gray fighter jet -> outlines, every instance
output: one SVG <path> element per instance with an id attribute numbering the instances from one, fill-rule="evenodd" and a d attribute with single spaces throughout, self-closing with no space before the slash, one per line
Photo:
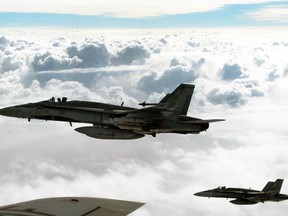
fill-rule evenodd
<path id="1" fill-rule="evenodd" d="M 205 197 L 228 198 L 237 198 L 234 200 L 229 201 L 234 204 L 241 205 L 248 205 L 255 204 L 259 202 L 263 203 L 267 201 L 272 201 L 277 202 L 281 201 L 286 200 L 288 199 L 288 195 L 282 194 L 280 194 L 281 186 L 282 188 L 283 179 L 278 179 L 274 182 L 268 182 L 262 191 L 254 190 L 250 189 L 236 188 L 226 188 L 225 186 L 216 188 L 211 190 L 204 191 L 196 193 L 193 195 Z"/>
<path id="2" fill-rule="evenodd" d="M 145 204 L 143 203 L 133 202 L 127 201 L 107 199 L 97 198 L 75 197 L 64 197 L 62 198 L 50 198 L 34 200 L 15 204 L 0 207 L 0 215 L 21 216 L 73 216 L 125 216 L 131 213 Z"/>
<path id="3" fill-rule="evenodd" d="M 144 107 L 140 109 L 128 107 L 115 105 L 96 102 L 78 101 L 67 101 L 66 97 L 56 99 L 52 97 L 50 100 L 9 107 L 0 109 L 0 114 L 6 116 L 22 118 L 27 118 L 29 122 L 32 119 L 36 119 L 58 121 L 64 121 L 69 122 L 72 126 L 72 122 L 93 124 L 91 126 L 87 126 L 76 128 L 76 131 L 87 135 L 94 138 L 105 139 L 135 139 L 144 137 L 146 135 L 151 135 L 155 137 L 157 133 L 197 134 L 208 129 L 210 122 L 224 121 L 221 119 L 216 119 L 204 120 L 197 118 L 186 116 L 195 85 L 184 84 L 180 84 L 171 94 L 167 94 L 159 103 L 147 103 L 145 102 L 138 104 Z"/>

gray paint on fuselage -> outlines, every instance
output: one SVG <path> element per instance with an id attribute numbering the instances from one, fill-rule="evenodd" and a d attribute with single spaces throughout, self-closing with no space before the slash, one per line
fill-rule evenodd
<path id="1" fill-rule="evenodd" d="M 282 185 L 283 180 L 282 179 L 278 179 L 274 182 L 268 182 L 267 184 L 262 191 L 248 189 L 240 188 L 232 188 L 220 187 L 210 190 L 208 190 L 196 193 L 193 195 L 205 197 L 226 198 L 232 198 L 237 200 L 235 200 L 229 201 L 234 204 L 240 205 L 251 204 L 255 204 L 259 202 L 273 201 L 276 202 L 282 201 L 288 199 L 288 195 L 279 193 Z M 267 191 L 268 186 L 274 190 L 271 190 Z"/>
<path id="2" fill-rule="evenodd" d="M 4 108 L 0 110 L 0 114 L 7 116 L 23 118 L 44 120 L 74 122 L 92 124 L 91 128 L 80 128 L 75 130 L 91 137 L 106 139 L 121 139 L 140 138 L 147 134 L 151 135 L 155 137 L 157 133 L 162 133 L 197 134 L 208 129 L 210 122 L 223 121 L 220 119 L 204 120 L 186 116 L 189 105 L 194 89 L 194 85 L 184 84 L 180 84 L 172 93 L 168 94 L 158 103 L 151 104 L 141 109 L 97 102 L 79 101 L 67 101 L 67 98 L 51 98 L 50 100 Z"/>

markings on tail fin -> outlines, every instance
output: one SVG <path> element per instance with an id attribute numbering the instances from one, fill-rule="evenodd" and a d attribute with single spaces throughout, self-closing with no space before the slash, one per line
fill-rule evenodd
<path id="1" fill-rule="evenodd" d="M 283 183 L 283 179 L 278 179 L 274 182 L 271 182 L 271 181 L 266 184 L 262 191 L 267 192 L 273 192 L 280 193 L 281 188 Z"/>
<path id="2" fill-rule="evenodd" d="M 188 111 L 191 99 L 194 91 L 195 85 L 187 84 L 181 84 L 171 93 L 166 95 L 160 102 L 161 105 L 161 103 L 165 103 L 169 104 L 170 107 L 176 107 L 173 113 L 175 114 L 182 115 L 186 115 Z"/>

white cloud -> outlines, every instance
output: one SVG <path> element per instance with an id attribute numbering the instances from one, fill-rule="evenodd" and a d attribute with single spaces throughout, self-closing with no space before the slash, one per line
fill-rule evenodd
<path id="1" fill-rule="evenodd" d="M 213 89 L 208 93 L 207 97 L 208 101 L 212 103 L 213 104 L 227 104 L 233 107 L 241 106 L 247 103 L 247 93 L 242 89 L 238 87 L 227 90 L 228 89 Z"/>
<path id="2" fill-rule="evenodd" d="M 236 79 L 245 77 L 244 72 L 243 74 L 243 70 L 238 64 L 228 65 L 230 64 L 225 64 L 220 72 L 221 76 L 222 79 L 226 81 L 232 81 Z"/>
<path id="3" fill-rule="evenodd" d="M 148 93 L 157 92 L 163 92 L 163 90 L 167 92 L 173 91 L 174 89 L 173 88 L 177 87 L 178 83 L 189 83 L 193 82 L 196 78 L 197 77 L 197 73 L 192 69 L 188 67 L 184 67 L 179 65 L 175 66 L 172 66 L 167 69 L 163 73 L 160 77 L 157 77 L 157 73 L 152 71 L 149 72 L 141 78 L 138 82 L 136 87 L 140 90 L 141 90 Z"/>
<path id="4" fill-rule="evenodd" d="M 251 17 L 256 20 L 265 21 L 271 21 L 286 24 L 284 23 L 288 23 L 288 5 L 272 5 L 268 6 L 264 6 L 260 8 L 255 11 L 247 13 L 247 15 Z"/>
<path id="5" fill-rule="evenodd" d="M 143 64 L 145 61 L 145 59 L 150 57 L 150 50 L 144 47 L 143 46 L 143 45 L 134 44 L 130 44 L 122 49 L 121 51 L 117 52 L 115 56 L 112 57 L 111 62 L 112 60 L 112 65 L 120 65 L 139 64 Z"/>
<path id="6" fill-rule="evenodd" d="M 166 93 L 171 91 L 181 82 L 188 82 L 196 85 L 189 111 L 189 115 L 202 118 L 225 118 L 226 122 L 211 124 L 207 132 L 197 135 L 186 135 L 166 134 L 129 141 L 101 140 L 93 139 L 72 130 L 82 124 L 74 124 L 71 128 L 68 123 L 16 119 L 0 116 L 1 137 L 0 154 L 0 203 L 5 204 L 42 197 L 57 196 L 91 196 L 124 199 L 146 202 L 145 206 L 131 215 L 146 216 L 187 215 L 285 215 L 288 209 L 286 203 L 267 203 L 251 207 L 235 206 L 223 199 L 209 199 L 194 197 L 193 193 L 222 185 L 261 189 L 267 181 L 284 177 L 283 194 L 288 192 L 287 151 L 287 84 L 287 30 L 276 28 L 268 29 L 209 29 L 150 31 L 113 30 L 113 31 L 58 29 L 41 30 L 37 29 L 0 29 L 1 34 L 5 39 L 5 50 L 0 52 L 0 67 L 7 68 L 0 73 L 0 107 L 49 99 L 53 96 L 58 97 L 66 96 L 70 99 L 80 99 L 120 104 L 124 101 L 125 105 L 137 107 L 137 103 L 146 100 L 156 102 Z M 121 56 L 121 65 L 110 66 L 110 60 L 117 55 Z M 71 63 L 73 58 L 81 59 L 81 62 Z M 134 47 L 138 54 L 133 58 Z M 254 61 L 261 58 L 261 65 Z M 141 65 L 130 65 L 136 62 Z M 85 65 L 79 65 L 85 61 Z M 42 71 L 48 69 L 53 71 Z"/>
<path id="7" fill-rule="evenodd" d="M 74 58 L 76 57 L 83 61 L 78 63 L 80 67 L 84 68 L 95 67 L 103 67 L 108 65 L 109 63 L 109 54 L 105 45 L 106 44 L 94 42 L 90 43 L 89 41 L 85 43 L 82 46 L 78 47 L 74 45 L 67 47 L 66 51 L 70 58 Z"/>
<path id="8" fill-rule="evenodd" d="M 36 54 L 32 62 L 31 63 L 32 70 L 36 71 L 49 71 L 62 70 L 76 67 L 80 65 L 83 61 L 83 60 L 78 58 L 77 56 L 73 56 L 72 58 L 68 58 L 70 57 L 64 55 L 60 56 L 53 56 L 53 54 L 48 52 L 46 52 L 42 54 Z"/>
<path id="9" fill-rule="evenodd" d="M 5 49 L 9 44 L 10 42 L 6 37 L 2 36 L 0 38 L 0 51 L 6 50 Z"/>
<path id="10" fill-rule="evenodd" d="M 229 0 L 217 0 L 212 1 L 206 0 L 200 2 L 196 1 L 178 0 L 179 1 L 171 0 L 156 0 L 158 1 L 150 0 L 143 1 L 125 0 L 121 1 L 121 5 L 112 0 L 101 1 L 99 0 L 86 0 L 78 1 L 58 0 L 57 2 L 46 0 L 39 1 L 35 0 L 27 0 L 24 2 L 20 0 L 16 0 L 12 2 L 8 0 L 1 0 L 0 7 L 0 12 L 35 12 L 68 14 L 89 15 L 102 15 L 125 18 L 140 18 L 155 17 L 165 15 L 170 15 L 199 12 L 204 12 L 218 9 L 224 7 L 225 5 L 238 4 L 246 4 L 261 3 L 277 1 L 278 0 Z"/>

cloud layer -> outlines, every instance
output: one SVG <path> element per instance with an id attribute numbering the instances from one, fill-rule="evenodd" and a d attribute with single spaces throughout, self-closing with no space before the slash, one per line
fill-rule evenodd
<path id="1" fill-rule="evenodd" d="M 268 6 L 262 7 L 257 10 L 253 12 L 246 14 L 256 20 L 266 21 L 270 21 L 275 22 L 282 24 L 287 24 L 288 22 L 288 5 L 271 5 L 273 6 Z"/>
<path id="2" fill-rule="evenodd" d="M 226 122 L 212 124 L 207 132 L 197 135 L 183 135 L 167 134 L 130 141 L 96 140 L 73 131 L 81 124 L 76 124 L 71 128 L 68 123 L 37 121 L 29 122 L 23 119 L 0 118 L 1 137 L 0 154 L 1 161 L 0 166 L 0 205 L 37 198 L 55 196 L 91 196 L 124 199 L 146 202 L 145 206 L 131 215 L 145 216 L 160 215 L 177 215 L 181 216 L 196 215 L 286 215 L 288 207 L 286 202 L 265 204 L 246 207 L 232 205 L 227 200 L 199 198 L 192 195 L 196 192 L 222 185 L 260 189 L 270 180 L 284 177 L 283 194 L 288 192 L 287 121 L 287 83 L 288 79 L 287 46 L 287 29 L 274 28 L 270 29 L 213 29 L 150 31 L 112 30 L 108 31 L 60 29 L 0 29 L 0 107 L 48 99 L 53 96 L 58 97 L 66 96 L 70 99 L 98 101 L 136 107 L 140 101 L 157 102 L 167 93 L 172 91 L 181 83 L 194 83 L 196 87 L 188 114 L 200 118 L 225 118 Z"/>
<path id="3" fill-rule="evenodd" d="M 115 7 L 115 1 L 112 0 L 100 1 L 85 0 L 79 1 L 58 0 L 57 2 L 52 2 L 48 0 L 37 1 L 35 0 L 26 0 L 25 3 L 20 0 L 16 0 L 12 2 L 8 0 L 2 0 L 0 4 L 0 11 L 5 12 L 39 13 L 73 14 L 82 15 L 101 15 L 125 18 L 141 18 L 156 17 L 166 15 L 185 14 L 199 12 L 205 12 L 222 8 L 227 5 L 238 4 L 251 4 L 273 2 L 277 2 L 277 0 L 234 0 L 230 1 L 224 0 L 214 0 L 213 2 L 206 0 L 203 2 L 180 0 L 176 1 L 170 0 L 171 1 L 161 0 L 156 1 L 150 0 L 143 1 L 125 0 L 121 1 L 121 3 Z"/>

